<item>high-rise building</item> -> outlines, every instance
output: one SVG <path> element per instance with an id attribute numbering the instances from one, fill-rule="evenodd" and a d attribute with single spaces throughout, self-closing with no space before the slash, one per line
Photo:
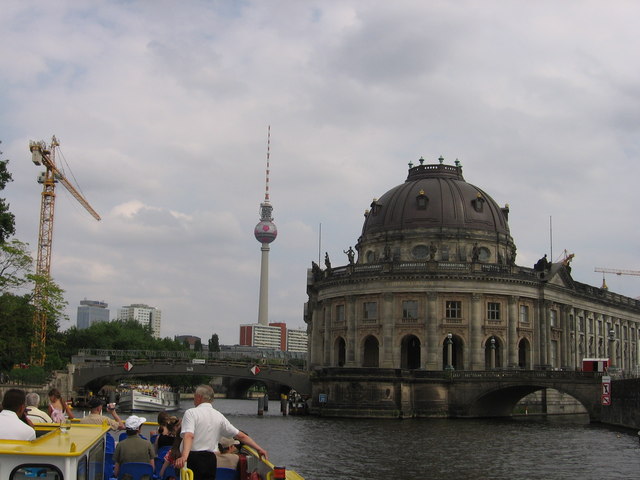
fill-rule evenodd
<path id="1" fill-rule="evenodd" d="M 124 306 L 118 310 L 118 320 L 134 320 L 144 326 L 150 326 L 151 331 L 153 338 L 160 338 L 161 320 L 161 310 L 144 304 L 133 304 L 128 306 Z"/>
<path id="2" fill-rule="evenodd" d="M 286 324 L 274 324 L 266 326 L 259 324 L 246 324 L 240 326 L 240 345 L 245 346 L 251 346 L 261 348 L 269 348 L 281 350 L 286 350 L 286 335 L 283 341 L 283 325 L 286 332 Z"/>
<path id="3" fill-rule="evenodd" d="M 86 299 L 81 301 L 77 309 L 77 329 L 85 329 L 97 322 L 109 322 L 109 312 L 108 303 Z"/>
<path id="4" fill-rule="evenodd" d="M 307 353 L 308 335 L 306 330 L 291 329 L 287 331 L 287 351 L 293 352 Z"/>

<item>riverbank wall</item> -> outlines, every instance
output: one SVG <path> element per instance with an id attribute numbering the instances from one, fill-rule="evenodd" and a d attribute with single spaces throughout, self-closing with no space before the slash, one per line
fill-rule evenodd
<path id="1" fill-rule="evenodd" d="M 640 429 L 640 378 L 613 380 L 611 383 L 611 405 L 602 407 L 601 422 L 607 424 L 636 429 Z"/>

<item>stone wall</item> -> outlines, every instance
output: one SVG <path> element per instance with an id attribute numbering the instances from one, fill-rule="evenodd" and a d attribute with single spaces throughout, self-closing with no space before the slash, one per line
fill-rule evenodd
<path id="1" fill-rule="evenodd" d="M 640 379 L 634 378 L 635 379 L 613 380 L 611 387 L 611 405 L 602 407 L 601 419 L 602 423 L 626 427 L 636 429 L 640 429 Z"/>

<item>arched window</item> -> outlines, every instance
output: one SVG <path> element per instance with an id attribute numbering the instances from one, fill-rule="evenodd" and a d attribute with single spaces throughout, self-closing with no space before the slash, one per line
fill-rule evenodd
<path id="1" fill-rule="evenodd" d="M 338 337 L 335 342 L 335 347 L 334 353 L 335 357 L 335 366 L 341 367 L 345 365 L 346 359 L 346 345 L 345 341 L 342 337 Z"/>

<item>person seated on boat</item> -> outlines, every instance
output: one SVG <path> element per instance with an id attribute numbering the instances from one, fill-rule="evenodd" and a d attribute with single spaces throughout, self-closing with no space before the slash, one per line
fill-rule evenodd
<path id="1" fill-rule="evenodd" d="M 146 422 L 146 418 L 133 415 L 128 417 L 125 423 L 127 438 L 118 442 L 114 455 L 114 476 L 118 477 L 119 468 L 121 464 L 134 462 L 143 463 L 150 463 L 153 469 L 155 466 L 154 460 L 155 454 L 153 447 L 149 440 L 141 438 L 139 434 L 143 423 Z"/>
<path id="2" fill-rule="evenodd" d="M 124 422 L 117 413 L 115 407 L 111 409 L 107 407 L 107 411 L 114 417 L 112 419 L 102 414 L 104 402 L 101 398 L 93 396 L 89 401 L 88 405 L 90 409 L 90 414 L 80 420 L 80 423 L 87 424 L 96 424 L 101 425 L 105 421 L 107 422 L 113 431 L 124 430 L 125 428 Z"/>
<path id="3" fill-rule="evenodd" d="M 55 423 L 65 422 L 65 416 L 71 419 L 75 418 L 72 411 L 71 407 L 65 402 L 61 395 L 60 391 L 56 388 L 52 388 L 48 393 L 49 401 L 49 415 Z"/>
<path id="4" fill-rule="evenodd" d="M 233 438 L 225 437 L 221 437 L 218 444 L 218 451 L 216 452 L 217 462 L 217 468 L 237 469 L 239 461 L 239 450 L 240 442 Z"/>
<path id="5" fill-rule="evenodd" d="M 156 437 L 154 446 L 157 453 L 162 447 L 171 447 L 176 439 L 176 431 L 180 431 L 181 421 L 178 417 L 169 415 L 164 412 L 160 412 L 166 414 L 166 417 L 163 417 L 164 424 L 161 431 L 159 426 L 158 432 L 162 432 Z M 162 422 L 160 413 L 158 416 L 158 423 Z"/>
<path id="6" fill-rule="evenodd" d="M 31 392 L 26 394 L 26 414 L 28 419 L 35 423 L 52 423 L 53 421 L 49 415 L 45 412 L 39 409 L 38 407 L 40 404 L 40 396 L 35 392 Z"/>
<path id="7" fill-rule="evenodd" d="M 2 400 L 2 410 L 0 413 L 0 439 L 13 440 L 34 440 L 36 437 L 35 429 L 24 422 L 19 418 L 26 412 L 26 395 L 24 390 L 12 388 L 6 391 Z"/>

